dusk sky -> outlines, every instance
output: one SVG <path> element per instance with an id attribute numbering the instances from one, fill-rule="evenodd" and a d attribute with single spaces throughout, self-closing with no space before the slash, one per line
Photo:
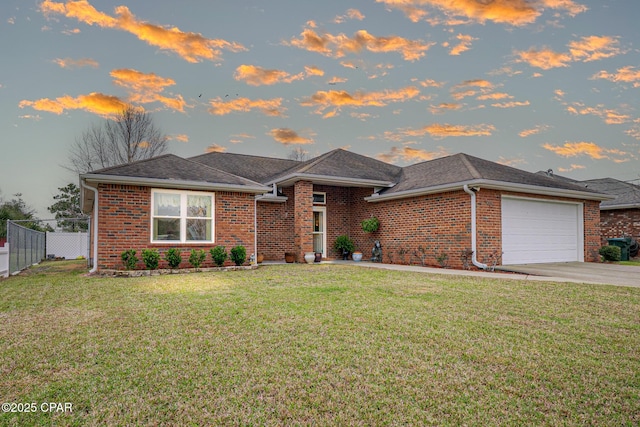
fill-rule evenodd
<path id="1" fill-rule="evenodd" d="M 401 166 L 461 152 L 533 172 L 547 170 L 576 179 L 611 177 L 639 183 L 640 175 L 640 0 L 349 0 L 107 1 L 2 0 L 0 7 L 0 159 L 0 195 L 6 200 L 19 191 L 42 219 L 52 217 L 47 211 L 58 189 L 79 178 L 62 167 L 75 140 L 93 124 L 99 124 L 129 103 L 144 108 L 170 140 L 169 152 L 188 158 L 211 150 L 286 158 L 293 149 L 300 148 L 315 156 L 339 147 Z"/>

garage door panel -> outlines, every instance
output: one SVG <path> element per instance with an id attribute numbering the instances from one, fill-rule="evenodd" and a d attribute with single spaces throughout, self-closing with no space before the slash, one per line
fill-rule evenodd
<path id="1" fill-rule="evenodd" d="M 579 204 L 559 203 L 529 199 L 502 198 L 502 230 L 503 264 L 579 261 L 582 248 L 579 234 L 581 217 Z"/>

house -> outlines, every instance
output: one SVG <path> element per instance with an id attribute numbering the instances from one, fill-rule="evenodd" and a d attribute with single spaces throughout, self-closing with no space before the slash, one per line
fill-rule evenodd
<path id="1" fill-rule="evenodd" d="M 325 259 L 338 258 L 332 244 L 339 235 L 349 235 L 367 258 L 376 239 L 381 243 L 384 262 L 407 264 L 437 265 L 437 258 L 446 253 L 449 266 L 459 268 L 468 263 L 484 269 L 488 264 L 535 263 L 557 261 L 598 261 L 600 245 L 600 201 L 609 197 L 590 188 L 502 165 L 465 154 L 458 154 L 404 167 L 400 167 L 337 148 L 306 162 L 230 153 L 209 153 L 185 159 L 171 154 L 80 175 L 83 210 L 93 216 L 97 251 L 95 269 L 122 268 L 120 253 L 128 249 L 158 248 L 161 252 L 172 247 L 181 247 L 185 261 L 191 249 L 208 249 L 217 245 L 246 247 L 248 253 L 260 253 L 268 260 L 283 260 L 285 252 L 294 252 L 301 262 L 305 252 L 320 252 Z M 364 233 L 360 221 L 373 216 L 380 220 L 380 228 L 372 233 Z"/>
<path id="2" fill-rule="evenodd" d="M 538 172 L 539 174 L 544 173 L 554 179 L 572 183 L 597 192 L 611 196 L 609 200 L 603 200 L 600 205 L 600 223 L 602 242 L 603 246 L 607 244 L 607 239 L 625 237 L 632 237 L 635 241 L 640 241 L 640 186 L 612 178 L 593 179 L 580 181 L 543 172 Z"/>

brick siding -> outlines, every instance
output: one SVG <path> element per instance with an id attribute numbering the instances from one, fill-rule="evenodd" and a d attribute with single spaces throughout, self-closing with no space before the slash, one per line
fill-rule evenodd
<path id="1" fill-rule="evenodd" d="M 611 238 L 630 237 L 636 240 L 640 241 L 640 207 L 633 209 L 626 209 L 604 210 L 600 212 L 602 235 L 602 245 L 607 245 L 607 239 Z"/>
<path id="2" fill-rule="evenodd" d="M 142 250 L 148 248 L 157 248 L 161 255 L 160 268 L 168 267 L 164 255 L 168 249 L 175 247 L 181 249 L 182 261 L 180 268 L 192 267 L 188 261 L 191 249 L 204 249 L 207 253 L 206 261 L 201 267 L 210 267 L 214 265 L 208 252 L 213 246 L 224 245 L 228 253 L 232 247 L 239 245 L 245 246 L 248 258 L 250 254 L 255 252 L 254 243 L 254 194 L 230 192 L 215 192 L 215 229 L 214 244 L 204 244 L 151 243 L 151 187 L 108 184 L 100 184 L 98 188 L 99 206 L 98 258 L 97 263 L 99 269 L 122 269 L 121 252 L 130 249 L 136 249 L 139 260 L 137 268 L 144 269 L 142 258 Z M 228 259 L 227 264 L 232 263 Z"/>

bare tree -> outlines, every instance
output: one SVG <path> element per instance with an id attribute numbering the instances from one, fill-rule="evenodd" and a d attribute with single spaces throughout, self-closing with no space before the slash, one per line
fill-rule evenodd
<path id="1" fill-rule="evenodd" d="M 296 147 L 291 150 L 287 158 L 290 160 L 304 161 L 309 160 L 309 152 L 305 150 L 304 150 L 300 147 Z"/>
<path id="2" fill-rule="evenodd" d="M 168 138 L 154 124 L 151 116 L 142 109 L 129 105 L 112 119 L 108 119 L 100 125 L 95 124 L 82 133 L 81 137 L 77 138 L 69 153 L 69 164 L 67 168 L 79 173 L 84 173 L 103 168 L 150 158 L 165 153 L 167 149 Z"/>

